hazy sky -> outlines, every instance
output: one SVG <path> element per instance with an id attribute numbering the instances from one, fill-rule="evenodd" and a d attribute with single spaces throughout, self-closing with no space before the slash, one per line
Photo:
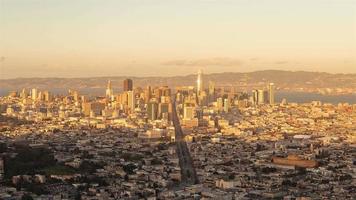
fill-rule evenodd
<path id="1" fill-rule="evenodd" d="M 129 75 L 143 76 L 152 75 L 170 75 L 195 73 L 201 67 L 205 73 L 233 71 L 249 71 L 271 69 L 322 71 L 337 73 L 356 73 L 356 0 L 0 0 L 0 78 L 29 77 L 44 77 L 48 76 L 67 77 Z"/>

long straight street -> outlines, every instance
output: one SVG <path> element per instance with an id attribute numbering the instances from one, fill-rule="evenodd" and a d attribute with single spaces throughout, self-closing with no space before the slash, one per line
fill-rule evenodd
<path id="1" fill-rule="evenodd" d="M 188 149 L 188 147 L 184 139 L 182 128 L 181 129 L 180 123 L 177 112 L 176 111 L 176 106 L 174 101 L 173 106 L 173 114 L 172 112 L 173 117 L 173 121 L 175 129 L 175 133 L 177 148 L 177 152 L 179 159 L 179 163 L 181 170 L 182 179 L 182 184 L 188 184 L 188 185 L 192 184 L 196 184 L 199 182 L 196 173 L 190 153 Z"/>

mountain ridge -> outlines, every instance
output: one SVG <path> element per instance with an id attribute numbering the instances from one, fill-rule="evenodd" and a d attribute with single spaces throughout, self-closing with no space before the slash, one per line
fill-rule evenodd
<path id="1" fill-rule="evenodd" d="M 348 93 L 356 93 L 356 74 L 335 74 L 324 72 L 292 71 L 279 70 L 262 70 L 264 71 L 244 72 L 228 72 L 204 74 L 203 77 L 205 87 L 207 87 L 209 81 L 214 81 L 218 87 L 223 86 L 232 86 L 241 88 L 243 90 L 249 90 L 255 88 L 262 88 L 271 82 L 275 83 L 279 90 L 295 91 L 327 89 L 344 90 Z M 166 85 L 171 87 L 195 85 L 196 81 L 196 74 L 188 74 L 190 75 L 168 76 L 151 76 L 147 77 L 133 76 L 111 76 L 89 77 L 67 78 L 52 77 L 46 78 L 27 78 L 5 79 L 0 79 L 0 87 L 4 90 L 19 90 L 23 88 L 29 88 L 50 89 L 54 88 L 65 89 L 78 89 L 105 88 L 108 80 L 111 80 L 112 84 L 115 89 L 121 89 L 123 80 L 130 77 L 134 82 L 134 86 L 144 87 L 148 85 L 155 86 L 159 86 Z"/>

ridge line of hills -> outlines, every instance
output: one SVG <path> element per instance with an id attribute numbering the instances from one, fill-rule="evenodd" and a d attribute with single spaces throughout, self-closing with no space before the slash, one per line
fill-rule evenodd
<path id="1" fill-rule="evenodd" d="M 277 70 L 263 70 L 265 71 L 243 72 L 230 72 L 203 74 L 204 84 L 207 88 L 209 80 L 215 82 L 217 86 L 235 86 L 247 90 L 254 88 L 260 88 L 271 82 L 275 83 L 279 90 L 295 91 L 308 90 L 329 89 L 340 90 L 346 90 L 346 93 L 356 93 L 356 74 L 334 74 L 323 72 L 289 71 Z M 111 80 L 114 89 L 122 89 L 122 83 L 125 78 L 130 78 L 134 81 L 134 86 L 146 87 L 147 85 L 156 86 L 166 85 L 171 87 L 195 85 L 197 76 L 196 74 L 188 74 L 190 75 L 170 76 L 166 77 L 160 76 L 141 77 L 135 76 L 116 76 L 94 77 L 72 78 L 26 78 L 4 79 L 0 79 L 0 87 L 3 91 L 18 90 L 25 88 L 51 89 L 55 88 L 60 89 L 94 89 L 105 88 L 108 80 Z"/>

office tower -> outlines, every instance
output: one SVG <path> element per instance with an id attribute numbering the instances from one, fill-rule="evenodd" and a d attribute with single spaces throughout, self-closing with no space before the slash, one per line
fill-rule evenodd
<path id="1" fill-rule="evenodd" d="M 163 115 L 165 113 L 167 113 L 168 115 L 169 111 L 169 103 L 159 103 L 158 111 L 158 115 L 161 119 Z"/>
<path id="2" fill-rule="evenodd" d="M 150 101 L 147 105 L 147 114 L 149 119 L 151 120 L 155 120 L 157 119 L 158 109 L 158 103 L 154 101 Z"/>
<path id="3" fill-rule="evenodd" d="M 104 103 L 96 102 L 87 102 L 89 103 L 84 103 L 83 106 L 83 112 L 85 116 L 89 116 L 92 115 L 92 116 L 96 115 L 100 115 L 102 114 L 102 110 L 106 109 L 105 108 L 105 104 Z"/>
<path id="4" fill-rule="evenodd" d="M 189 120 L 193 119 L 194 117 L 194 111 L 195 107 L 190 104 L 185 104 L 184 109 L 183 118 Z"/>
<path id="5" fill-rule="evenodd" d="M 20 94 L 20 98 L 22 99 L 26 99 L 28 96 L 27 92 L 25 88 L 23 88 Z"/>
<path id="6" fill-rule="evenodd" d="M 109 99 L 112 97 L 113 93 L 112 85 L 110 80 L 109 80 L 107 85 L 106 92 L 106 97 Z"/>
<path id="7" fill-rule="evenodd" d="M 52 102 L 52 97 L 50 92 L 48 91 L 44 91 L 43 93 L 43 97 L 44 101 L 50 102 L 51 100 Z"/>
<path id="8" fill-rule="evenodd" d="M 204 91 L 202 91 L 198 97 L 198 103 L 200 106 L 204 106 L 208 105 L 208 97 L 206 92 Z"/>
<path id="9" fill-rule="evenodd" d="M 256 105 L 258 104 L 258 90 L 252 90 L 252 94 L 253 104 Z"/>
<path id="10" fill-rule="evenodd" d="M 74 91 L 73 94 L 73 98 L 75 102 L 79 102 L 79 95 L 78 91 Z"/>
<path id="11" fill-rule="evenodd" d="M 162 86 L 162 95 L 168 97 L 172 96 L 171 95 L 171 90 L 172 89 L 168 88 L 168 86 L 164 86 L 163 88 Z"/>
<path id="12" fill-rule="evenodd" d="M 224 112 L 228 112 L 230 108 L 230 102 L 228 98 L 227 98 L 225 99 L 224 100 Z"/>
<path id="13" fill-rule="evenodd" d="M 261 90 L 257 90 L 258 94 L 257 103 L 260 104 L 264 104 L 265 102 L 265 91 L 260 89 Z"/>
<path id="14" fill-rule="evenodd" d="M 124 83 L 124 88 L 123 86 L 124 91 L 133 91 L 133 81 L 130 79 L 125 79 L 123 85 Z"/>
<path id="15" fill-rule="evenodd" d="M 220 112 L 223 108 L 223 100 L 221 97 L 217 99 L 217 107 Z"/>
<path id="16" fill-rule="evenodd" d="M 211 103 L 209 102 L 214 102 L 216 97 L 215 96 L 215 82 L 209 81 L 208 97 L 208 102 Z"/>
<path id="17" fill-rule="evenodd" d="M 274 105 L 275 101 L 275 88 L 274 83 L 270 83 L 268 86 L 269 99 L 269 103 L 270 105 Z"/>
<path id="18" fill-rule="evenodd" d="M 44 99 L 43 96 L 43 92 L 41 91 L 39 91 L 37 96 L 37 100 L 42 101 Z"/>
<path id="19" fill-rule="evenodd" d="M 34 87 L 31 91 L 31 96 L 32 100 L 36 100 L 38 96 L 38 90 L 35 88 Z"/>
<path id="20" fill-rule="evenodd" d="M 135 100 L 135 95 L 133 91 L 128 91 L 127 94 L 127 104 L 130 111 L 133 112 L 135 108 L 136 101 Z"/>
<path id="21" fill-rule="evenodd" d="M 154 91 L 155 98 L 158 100 L 160 100 L 162 95 L 163 95 L 163 92 L 161 88 L 155 88 Z"/>
<path id="22" fill-rule="evenodd" d="M 215 93 L 215 82 L 209 81 L 209 95 L 214 95 Z"/>
<path id="23" fill-rule="evenodd" d="M 200 70 L 198 71 L 197 84 L 197 94 L 199 95 L 203 90 L 203 81 L 202 74 L 202 70 Z"/>
<path id="24" fill-rule="evenodd" d="M 120 101 L 119 101 L 122 105 L 126 105 L 127 107 L 128 103 L 128 92 L 123 92 L 120 96 Z"/>
<path id="25" fill-rule="evenodd" d="M 145 91 L 145 101 L 146 103 L 150 102 L 150 101 L 152 97 L 152 90 L 151 86 L 148 86 L 146 90 Z"/>
<path id="26" fill-rule="evenodd" d="M 266 91 L 265 89 L 263 93 L 264 93 L 263 97 L 264 95 L 264 102 L 265 104 L 269 103 L 269 98 L 267 89 Z"/>

